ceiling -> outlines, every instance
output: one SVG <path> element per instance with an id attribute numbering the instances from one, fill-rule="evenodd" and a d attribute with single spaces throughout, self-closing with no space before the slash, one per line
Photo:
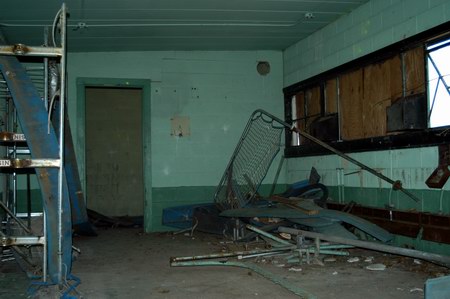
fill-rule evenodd
<path id="1" fill-rule="evenodd" d="M 142 50 L 282 50 L 302 39 L 369 0 L 151 0 L 72 0 L 66 2 L 70 15 L 68 21 L 68 51 L 119 51 Z M 52 24 L 55 15 L 61 6 L 62 0 L 48 0 L 44 1 L 28 0 L 23 1 L 11 0 L 0 3 L 0 32 L 9 44 L 21 43 L 29 45 L 42 45 L 44 28 Z"/>

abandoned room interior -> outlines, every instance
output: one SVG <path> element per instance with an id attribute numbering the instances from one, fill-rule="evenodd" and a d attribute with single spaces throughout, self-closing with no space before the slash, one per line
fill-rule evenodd
<path id="1" fill-rule="evenodd" d="M 39 1 L 24 0 L 0 2 L 0 240 L 0 298 L 417 298 L 450 299 L 450 98 L 450 0 L 220 0 Z"/>

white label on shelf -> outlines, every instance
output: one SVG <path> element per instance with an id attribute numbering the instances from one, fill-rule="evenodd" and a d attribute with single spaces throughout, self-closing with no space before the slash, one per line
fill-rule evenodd
<path id="1" fill-rule="evenodd" d="M 23 134 L 13 134 L 13 140 L 16 141 L 25 141 L 26 139 L 25 140 L 25 135 Z"/>
<path id="2" fill-rule="evenodd" d="M 0 167 L 11 167 L 11 161 L 9 160 L 0 160 Z"/>

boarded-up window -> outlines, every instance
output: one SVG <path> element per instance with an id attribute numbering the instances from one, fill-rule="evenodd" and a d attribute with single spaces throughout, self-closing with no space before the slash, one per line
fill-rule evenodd
<path id="1" fill-rule="evenodd" d="M 424 93 L 426 89 L 424 62 L 424 48 L 419 46 L 374 63 L 339 74 L 334 78 L 324 80 L 311 86 L 306 87 L 296 93 L 296 99 L 298 127 L 303 130 L 315 136 L 317 131 L 312 131 L 311 127 L 313 123 L 332 114 L 337 114 L 340 137 L 335 138 L 343 141 L 383 136 L 389 133 L 387 129 L 387 108 L 404 97 Z M 326 125 L 322 129 L 327 130 Z M 425 102 L 426 97 L 422 97 Z"/>

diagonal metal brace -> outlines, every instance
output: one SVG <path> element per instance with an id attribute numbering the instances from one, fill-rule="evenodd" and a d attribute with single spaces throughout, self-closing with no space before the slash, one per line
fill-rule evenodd
<path id="1" fill-rule="evenodd" d="M 400 180 L 395 181 L 388 177 L 380 173 L 366 165 L 352 158 L 346 154 L 338 150 L 324 142 L 309 134 L 296 128 L 295 126 L 291 125 L 277 117 L 263 110 L 256 110 L 260 111 L 270 117 L 284 126 L 288 129 L 299 134 L 304 137 L 321 146 L 339 156 L 358 166 L 363 169 L 385 181 L 391 184 L 394 190 L 399 190 L 415 201 L 420 202 L 419 198 L 407 190 L 404 189 Z"/>

